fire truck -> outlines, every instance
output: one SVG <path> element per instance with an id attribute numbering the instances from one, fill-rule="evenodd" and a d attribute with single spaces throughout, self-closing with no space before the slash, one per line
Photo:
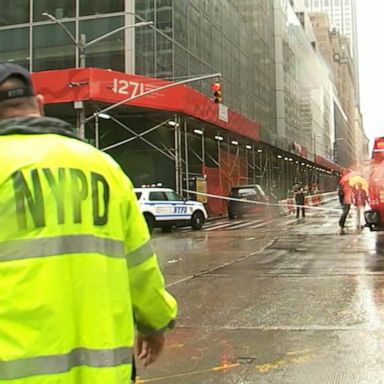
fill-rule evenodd
<path id="1" fill-rule="evenodd" d="M 384 137 L 377 137 L 374 142 L 370 169 L 369 182 L 369 196 L 371 209 L 365 212 L 365 220 L 367 225 L 371 231 L 384 231 Z"/>

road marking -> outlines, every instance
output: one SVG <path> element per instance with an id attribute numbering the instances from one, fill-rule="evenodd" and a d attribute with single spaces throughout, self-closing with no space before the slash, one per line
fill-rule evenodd
<path id="1" fill-rule="evenodd" d="M 248 228 L 251 229 L 256 229 L 264 226 L 269 223 L 266 222 L 264 222 L 257 225 L 254 225 Z"/>
<path id="2" fill-rule="evenodd" d="M 147 383 L 178 378 L 195 375 L 208 372 L 212 372 L 225 371 L 229 369 L 232 369 L 240 366 L 240 363 L 234 363 L 232 364 L 225 364 L 220 366 L 204 369 L 180 373 L 166 376 L 162 376 L 146 379 L 142 379 L 141 381 L 140 377 L 137 381 L 138 384 Z"/>
<path id="3" fill-rule="evenodd" d="M 260 223 L 262 221 L 261 219 L 257 219 L 257 220 L 250 221 L 240 224 L 235 225 L 230 227 L 229 229 L 231 230 L 241 228 L 243 227 L 252 225 L 256 223 Z"/>
<path id="4" fill-rule="evenodd" d="M 212 221 L 206 221 L 202 228 L 202 230 L 206 230 L 207 228 L 211 228 L 217 226 L 219 226 L 225 224 L 223 223 L 228 224 L 228 221 L 218 220 L 220 221 L 214 220 Z M 190 226 L 186 226 L 177 229 L 181 232 L 191 231 L 192 230 Z"/>
<path id="5" fill-rule="evenodd" d="M 306 349 L 304 350 L 294 351 L 290 351 L 285 354 L 289 356 L 301 354 L 306 354 L 312 352 L 312 350 L 310 349 Z"/>
<path id="6" fill-rule="evenodd" d="M 237 223 L 229 222 L 209 227 L 210 228 L 205 229 L 203 228 L 204 230 L 209 231 L 215 230 L 217 229 L 221 229 L 235 225 L 245 223 L 245 221 L 240 221 L 242 222 L 235 222 Z"/>
<path id="7" fill-rule="evenodd" d="M 272 370 L 278 369 L 283 366 L 292 364 L 295 365 L 302 365 L 307 363 L 316 358 L 316 355 L 309 350 L 303 350 L 305 351 L 290 352 L 286 353 L 287 358 L 281 359 L 274 362 L 266 363 L 259 365 L 255 365 L 258 372 L 263 374 L 268 373 Z"/>

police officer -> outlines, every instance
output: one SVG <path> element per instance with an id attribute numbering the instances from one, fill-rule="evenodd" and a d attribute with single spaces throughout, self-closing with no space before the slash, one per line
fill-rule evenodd
<path id="1" fill-rule="evenodd" d="M 135 325 L 137 329 L 137 356 L 146 366 L 156 360 L 164 345 L 164 331 L 173 326 L 177 310 L 176 301 L 166 290 L 145 222 L 139 210 L 130 180 L 110 157 L 76 138 L 68 124 L 58 119 L 43 117 L 43 97 L 35 94 L 29 73 L 21 67 L 4 62 L 0 67 L 0 296 L 0 382 L 14 383 L 111 384 L 130 382 Z"/>
<path id="2" fill-rule="evenodd" d="M 302 187 L 298 187 L 295 191 L 294 194 L 296 205 L 296 218 L 298 219 L 300 215 L 300 209 L 301 211 L 302 217 L 305 218 L 305 195 L 304 191 Z"/>

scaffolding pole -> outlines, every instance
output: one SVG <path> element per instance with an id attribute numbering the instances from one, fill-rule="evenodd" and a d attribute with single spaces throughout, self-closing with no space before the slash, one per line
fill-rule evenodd
<path id="1" fill-rule="evenodd" d="M 180 194 L 182 190 L 182 172 L 181 149 L 181 131 L 180 120 L 179 116 L 175 115 L 175 118 L 174 139 L 175 155 L 174 153 L 175 163 L 175 174 L 176 192 Z"/>
<path id="2" fill-rule="evenodd" d="M 185 161 L 185 189 L 188 191 L 190 190 L 189 181 L 189 162 L 188 143 L 188 135 L 187 126 L 187 122 L 184 118 L 184 141 Z M 189 191 L 188 193 L 187 191 L 187 199 L 191 198 L 190 197 Z"/>
<path id="3" fill-rule="evenodd" d="M 252 152 L 253 162 L 253 184 L 256 184 L 256 174 L 255 157 L 255 148 L 253 144 L 252 148 L 253 148 Z"/>

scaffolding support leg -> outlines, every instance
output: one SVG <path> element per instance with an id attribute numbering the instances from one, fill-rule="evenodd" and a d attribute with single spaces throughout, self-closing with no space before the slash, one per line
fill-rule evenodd
<path id="1" fill-rule="evenodd" d="M 189 187 L 189 156 L 188 139 L 187 122 L 188 121 L 184 120 L 184 141 L 185 161 L 185 189 L 187 190 L 191 189 Z M 191 198 L 190 197 L 190 195 L 188 191 L 187 193 L 187 199 Z"/>
<path id="2" fill-rule="evenodd" d="M 175 132 L 175 139 L 174 137 L 175 145 L 175 180 L 176 188 L 175 188 L 177 193 L 181 194 L 182 188 L 182 170 L 181 149 L 181 133 L 180 120 L 179 116 L 175 116 L 175 123 L 176 121 L 175 129 L 174 134 Z"/>

